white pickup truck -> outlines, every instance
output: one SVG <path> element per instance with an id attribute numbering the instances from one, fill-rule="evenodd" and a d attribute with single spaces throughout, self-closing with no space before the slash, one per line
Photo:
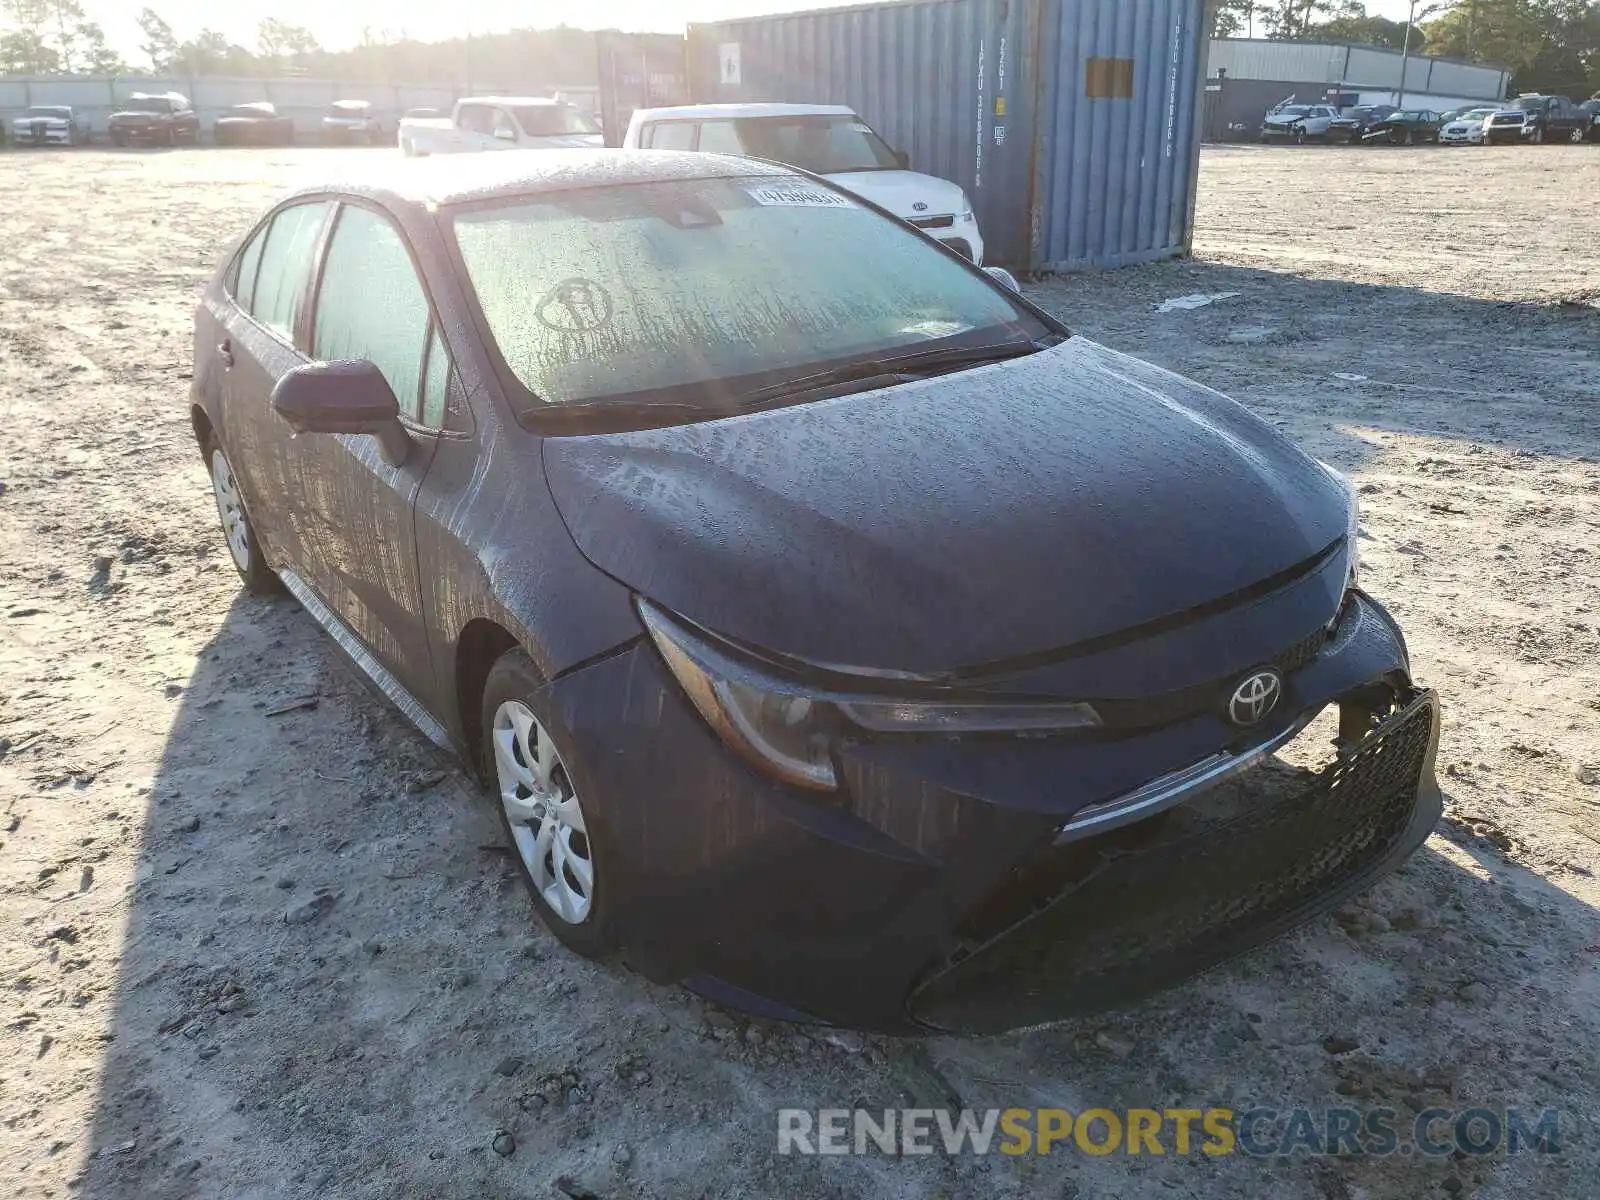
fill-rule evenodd
<path id="1" fill-rule="evenodd" d="M 398 145 L 404 154 L 414 156 L 433 154 L 495 150 L 602 146 L 603 138 L 599 124 L 572 103 L 546 98 L 514 97 L 476 97 L 457 100 L 450 118 L 403 118 L 398 126 Z"/>

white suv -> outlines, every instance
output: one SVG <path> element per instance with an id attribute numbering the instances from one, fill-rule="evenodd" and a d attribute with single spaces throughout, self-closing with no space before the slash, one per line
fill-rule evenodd
<path id="1" fill-rule="evenodd" d="M 1302 143 L 1309 138 L 1326 139 L 1330 123 L 1339 117 L 1338 109 L 1332 105 L 1318 104 L 1284 104 L 1266 115 L 1260 130 L 1261 140 L 1266 141 L 1276 138 L 1285 138 Z"/>
<path id="2" fill-rule="evenodd" d="M 970 202 L 957 184 L 911 171 L 905 155 L 890 148 L 853 110 L 845 106 L 766 103 L 698 105 L 635 110 L 622 143 L 628 149 L 665 149 L 723 153 L 767 159 L 812 172 L 898 216 L 980 266 L 983 260 L 984 246 Z"/>

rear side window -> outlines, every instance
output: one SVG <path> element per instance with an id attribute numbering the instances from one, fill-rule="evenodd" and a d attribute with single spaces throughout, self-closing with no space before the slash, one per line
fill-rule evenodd
<path id="1" fill-rule="evenodd" d="M 694 149 L 695 125 L 691 122 L 668 122 L 648 126 L 648 137 L 645 144 L 649 148 L 668 150 L 690 150 Z"/>
<path id="2" fill-rule="evenodd" d="M 427 298 L 400 233 L 388 219 L 364 208 L 347 204 L 338 219 L 324 264 L 315 317 L 314 356 L 324 360 L 369 360 L 380 368 L 395 394 L 402 414 L 423 423 L 422 400 L 423 355 L 429 338 L 431 316 Z M 440 383 L 438 405 L 442 410 L 444 389 Z"/>
<path id="3" fill-rule="evenodd" d="M 238 304 L 248 312 L 250 308 L 258 269 L 263 246 L 270 226 L 263 226 L 255 234 L 246 246 L 238 261 L 236 275 L 233 282 L 232 293 Z"/>
<path id="4" fill-rule="evenodd" d="M 246 306 L 257 321 L 286 339 L 292 340 L 304 298 L 317 242 L 328 207 L 326 200 L 288 207 L 273 218 L 261 255 L 253 292 Z"/>

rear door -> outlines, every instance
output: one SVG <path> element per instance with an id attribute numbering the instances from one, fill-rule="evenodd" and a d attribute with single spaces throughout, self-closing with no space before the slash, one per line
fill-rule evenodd
<path id="1" fill-rule="evenodd" d="M 326 198 L 290 203 L 265 220 L 244 247 L 235 263 L 230 288 L 231 301 L 220 316 L 221 336 L 215 351 L 224 368 L 222 437 L 235 474 L 240 481 L 257 535 L 274 567 L 305 573 L 308 549 L 297 516 L 296 498 L 302 488 L 298 461 L 301 448 L 291 441 L 289 428 L 270 408 L 270 394 L 278 379 L 307 358 L 296 338 L 303 324 L 317 248 L 333 205 Z"/>

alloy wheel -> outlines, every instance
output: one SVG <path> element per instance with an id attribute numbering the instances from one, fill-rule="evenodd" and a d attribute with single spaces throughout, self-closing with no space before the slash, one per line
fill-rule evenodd
<path id="1" fill-rule="evenodd" d="M 226 457 L 221 449 L 213 449 L 211 460 L 211 471 L 214 494 L 221 522 L 230 552 L 237 568 L 247 574 L 251 566 L 250 529 L 236 480 Z"/>
<path id="2" fill-rule="evenodd" d="M 501 704 L 494 715 L 492 737 L 497 784 L 501 802 L 518 851 L 540 897 L 555 916 L 569 925 L 580 925 L 590 917 L 595 889 L 595 867 L 583 811 L 570 776 L 547 730 L 524 703 L 513 700 Z"/>

